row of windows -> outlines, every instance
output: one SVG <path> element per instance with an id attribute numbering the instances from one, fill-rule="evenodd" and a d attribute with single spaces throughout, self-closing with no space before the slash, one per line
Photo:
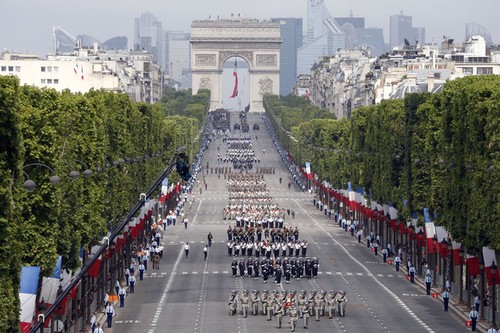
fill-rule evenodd
<path id="1" fill-rule="evenodd" d="M 3 72 L 7 72 L 6 71 L 10 72 L 14 72 L 15 69 L 15 72 L 19 72 L 21 71 L 21 67 L 19 66 L 1 66 L 0 70 Z"/>
<path id="2" fill-rule="evenodd" d="M 41 84 L 59 84 L 59 79 L 41 79 Z"/>
<path id="3" fill-rule="evenodd" d="M 41 72 L 58 72 L 59 68 L 58 66 L 41 66 Z"/>

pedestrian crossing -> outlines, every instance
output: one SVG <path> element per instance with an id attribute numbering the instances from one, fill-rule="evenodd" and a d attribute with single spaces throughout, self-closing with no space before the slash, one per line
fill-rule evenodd
<path id="1" fill-rule="evenodd" d="M 391 278 L 398 277 L 398 275 L 388 274 L 377 274 L 357 272 L 333 272 L 330 271 L 326 272 L 318 272 L 318 275 L 333 276 L 359 277 L 370 277 L 374 276 L 379 277 L 386 277 Z M 191 271 L 173 272 L 172 275 L 227 275 L 231 273 L 227 270 L 215 270 L 213 271 Z M 151 273 L 145 272 L 143 278 L 163 278 L 167 276 L 167 272 L 153 272 Z"/>

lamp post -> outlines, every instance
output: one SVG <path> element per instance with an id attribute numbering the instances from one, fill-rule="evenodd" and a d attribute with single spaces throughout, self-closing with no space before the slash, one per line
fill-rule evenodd
<path id="1" fill-rule="evenodd" d="M 460 264 L 459 283 L 459 304 L 462 305 L 464 304 L 463 299 L 463 265 L 464 249 L 461 244 L 460 246 L 459 253 Z M 471 306 L 467 307 L 470 308 L 470 307 Z"/>
<path id="2" fill-rule="evenodd" d="M 455 282 L 454 279 L 454 266 L 453 255 L 452 242 L 450 237 L 448 240 L 448 256 L 449 254 L 448 262 L 449 270 L 448 275 L 450 282 Z"/>
<path id="3" fill-rule="evenodd" d="M 480 319 L 484 320 L 485 319 L 484 314 L 484 308 L 485 288 L 485 283 L 484 264 L 484 260 L 481 256 L 480 267 L 481 274 L 480 289 L 481 287 L 480 294 L 480 311 L 479 316 L 480 314 Z"/>
<path id="4" fill-rule="evenodd" d="M 34 181 L 30 179 L 29 175 L 24 171 L 25 168 L 33 166 L 41 166 L 46 168 L 50 170 L 52 175 L 49 179 L 49 182 L 53 185 L 55 185 L 60 182 L 60 178 L 55 173 L 53 169 L 46 165 L 42 163 L 31 163 L 24 166 L 23 167 L 23 172 L 27 179 L 23 184 L 23 187 L 26 191 L 31 192 L 35 189 L 37 185 Z"/>
<path id="5" fill-rule="evenodd" d="M 442 287 L 444 291 L 445 289 L 446 276 L 447 266 L 447 259 L 445 253 L 444 253 L 446 248 L 447 251 L 448 247 L 448 243 L 444 237 L 443 240 L 441 242 L 442 254 L 443 252 L 443 258 L 441 258 L 442 262 L 442 268 L 441 272 L 442 276 Z"/>
<path id="6" fill-rule="evenodd" d="M 491 295 L 492 293 L 492 303 L 491 307 L 492 311 L 492 321 L 493 325 L 496 325 L 496 284 L 497 266 L 495 262 L 494 260 L 490 268 L 490 272 L 492 277 Z"/>
<path id="7" fill-rule="evenodd" d="M 436 282 L 437 276 L 436 276 L 437 258 L 437 249 L 436 249 L 438 241 L 437 239 L 437 235 L 435 234 L 433 237 L 432 241 L 433 243 L 433 249 L 434 253 L 433 258 L 433 284 L 434 288 L 437 284 L 437 280 Z"/>
<path id="8" fill-rule="evenodd" d="M 417 257 L 418 269 L 419 275 L 422 275 L 422 248 L 423 238 L 424 232 L 422 227 L 419 227 L 418 235 L 417 240 Z"/>

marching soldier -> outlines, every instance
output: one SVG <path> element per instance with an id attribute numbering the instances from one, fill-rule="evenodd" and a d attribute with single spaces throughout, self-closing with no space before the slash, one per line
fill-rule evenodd
<path id="1" fill-rule="evenodd" d="M 258 295 L 259 291 L 254 289 L 252 292 L 251 297 L 252 312 L 254 316 L 258 314 L 258 307 L 259 297 Z"/>
<path id="2" fill-rule="evenodd" d="M 254 276 L 256 280 L 259 278 L 259 274 L 260 264 L 258 257 L 257 259 L 255 259 L 253 264 L 254 266 Z"/>
<path id="3" fill-rule="evenodd" d="M 236 314 L 237 308 L 237 294 L 235 290 L 233 290 L 230 295 L 229 300 L 229 314 L 230 316 L 234 316 Z"/>
<path id="4" fill-rule="evenodd" d="M 249 300 L 248 291 L 246 290 L 245 289 L 242 293 L 241 297 L 240 295 L 240 299 L 242 306 L 242 310 L 243 318 L 246 318 L 248 313 L 249 304 Z"/>
<path id="5" fill-rule="evenodd" d="M 344 291 L 339 291 L 337 294 L 336 299 L 337 297 L 337 302 L 339 310 L 339 314 L 341 317 L 345 316 L 346 304 L 347 303 L 346 292 Z"/>
<path id="6" fill-rule="evenodd" d="M 294 332 L 296 328 L 296 324 L 298 319 L 298 313 L 296 308 L 294 304 L 292 304 L 290 310 L 289 309 L 290 320 L 289 318 L 290 322 L 291 331 Z"/>
<path id="7" fill-rule="evenodd" d="M 281 269 L 278 265 L 275 270 L 275 284 L 277 284 L 277 285 L 281 283 L 281 279 L 282 273 Z"/>
<path id="8" fill-rule="evenodd" d="M 312 274 L 313 278 L 317 278 L 319 266 L 318 259 L 315 257 L 313 257 L 312 264 Z"/>
<path id="9" fill-rule="evenodd" d="M 274 308 L 274 314 L 276 315 L 278 323 L 277 324 L 277 328 L 281 328 L 282 323 L 282 319 L 284 312 L 283 303 L 279 302 L 276 302 Z"/>
<path id="10" fill-rule="evenodd" d="M 271 321 L 272 319 L 272 317 L 274 305 L 276 293 L 276 289 L 275 291 L 274 289 L 273 294 L 269 294 L 266 304 L 267 308 L 267 321 Z"/>
<path id="11" fill-rule="evenodd" d="M 263 315 L 267 315 L 267 308 L 268 294 L 267 290 L 264 290 L 262 294 L 260 295 L 260 299 L 262 307 L 262 313 Z"/>
<path id="12" fill-rule="evenodd" d="M 235 259 L 233 260 L 231 265 L 233 278 L 236 277 L 237 273 L 238 264 L 236 260 Z"/>
<path id="13" fill-rule="evenodd" d="M 308 301 L 306 296 L 305 291 L 302 290 L 299 295 L 297 303 L 298 303 L 299 314 L 302 319 L 303 315 L 303 312 L 302 312 L 304 304 L 306 304 Z"/>
<path id="14" fill-rule="evenodd" d="M 240 259 L 240 261 L 238 265 L 239 267 L 240 274 L 240 278 L 243 279 L 245 274 L 245 263 L 243 259 Z"/>
<path id="15" fill-rule="evenodd" d="M 227 245 L 228 249 L 228 255 L 231 256 L 232 256 L 233 252 L 234 242 L 230 240 L 230 242 L 229 240 Z"/>
<path id="16" fill-rule="evenodd" d="M 252 258 L 248 258 L 247 261 L 246 265 L 247 269 L 247 273 L 248 277 L 251 277 L 252 276 L 252 272 L 253 264 Z"/>
<path id="17" fill-rule="evenodd" d="M 285 281 L 287 284 L 290 283 L 291 273 L 291 265 L 287 263 L 286 263 L 284 275 L 285 277 Z"/>
<path id="18" fill-rule="evenodd" d="M 331 290 L 328 294 L 326 299 L 326 303 L 329 317 L 331 319 L 335 316 L 336 306 L 336 300 L 335 296 L 336 292 L 333 290 Z"/>
<path id="19" fill-rule="evenodd" d="M 314 301 L 314 305 L 315 315 L 316 321 L 319 321 L 321 316 L 323 315 L 324 299 L 324 292 L 322 291 L 318 292 L 320 293 L 316 293 Z"/>
<path id="20" fill-rule="evenodd" d="M 311 279 L 311 276 L 312 266 L 310 258 L 307 258 L 304 265 L 305 270 L 305 274 L 307 278 L 307 279 Z"/>
<path id="21" fill-rule="evenodd" d="M 304 328 L 307 328 L 308 326 L 308 322 L 310 315 L 310 310 L 309 303 L 305 302 L 302 307 L 302 316 L 303 320 Z"/>

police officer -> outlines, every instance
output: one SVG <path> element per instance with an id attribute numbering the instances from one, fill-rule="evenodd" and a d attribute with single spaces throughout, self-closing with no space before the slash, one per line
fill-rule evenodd
<path id="1" fill-rule="evenodd" d="M 447 312 L 448 310 L 449 301 L 450 295 L 449 291 L 445 290 L 442 294 L 442 296 L 444 304 L 444 311 Z"/>
<path id="2" fill-rule="evenodd" d="M 410 277 L 410 281 L 411 283 L 415 283 L 415 278 L 416 268 L 411 264 L 410 263 L 409 273 Z"/>
<path id="3" fill-rule="evenodd" d="M 129 286 L 129 282 L 130 272 L 129 268 L 126 268 L 125 271 L 124 276 L 125 274 L 126 284 L 128 286 Z"/>
<path id="4" fill-rule="evenodd" d="M 112 319 L 115 314 L 115 312 L 112 304 L 110 303 L 108 303 L 108 304 L 105 309 L 105 310 L 107 317 L 107 324 L 108 328 L 111 328 L 112 326 Z"/>
<path id="5" fill-rule="evenodd" d="M 388 252 L 386 248 L 385 247 L 382 251 L 383 258 L 383 262 L 386 263 L 387 259 Z"/>
<path id="6" fill-rule="evenodd" d="M 124 303 L 126 295 L 126 291 L 125 288 L 121 287 L 120 288 L 118 294 L 119 295 L 120 307 L 124 307 Z"/>
<path id="7" fill-rule="evenodd" d="M 145 268 L 144 264 L 140 263 L 142 264 L 139 264 L 138 268 L 139 272 L 139 276 L 141 281 L 143 280 L 143 276 L 144 274 Z"/>
<path id="8" fill-rule="evenodd" d="M 426 273 L 425 278 L 426 290 L 426 294 L 429 295 L 430 295 L 431 287 L 432 280 L 430 271 L 428 270 Z"/>
<path id="9" fill-rule="evenodd" d="M 134 293 L 135 291 L 135 287 L 136 279 L 135 275 L 131 275 L 129 279 L 130 291 L 130 293 Z"/>
<path id="10" fill-rule="evenodd" d="M 471 320 L 472 324 L 471 329 L 472 331 L 476 331 L 476 327 L 478 315 L 478 312 L 473 306 L 472 309 L 469 314 L 469 319 Z"/>
<path id="11" fill-rule="evenodd" d="M 394 262 L 396 267 L 396 271 L 399 271 L 401 260 L 399 256 L 399 255 L 395 257 Z"/>
<path id="12" fill-rule="evenodd" d="M 245 290 L 241 293 L 240 299 L 242 306 L 242 310 L 243 318 L 246 318 L 248 313 L 249 305 L 249 299 L 248 292 L 249 291 Z"/>

